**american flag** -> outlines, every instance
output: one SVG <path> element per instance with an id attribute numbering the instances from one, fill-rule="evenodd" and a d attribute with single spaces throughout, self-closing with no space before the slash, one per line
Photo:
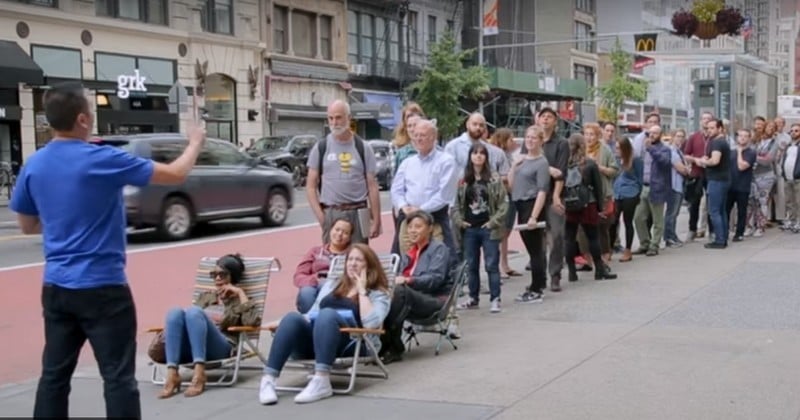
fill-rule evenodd
<path id="1" fill-rule="evenodd" d="M 744 22 L 741 29 L 741 32 L 744 39 L 748 39 L 753 33 L 753 28 L 752 19 L 749 15 L 744 18 Z"/>

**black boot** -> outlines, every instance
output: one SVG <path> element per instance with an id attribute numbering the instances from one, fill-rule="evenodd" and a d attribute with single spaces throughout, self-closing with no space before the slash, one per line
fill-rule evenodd
<path id="1" fill-rule="evenodd" d="M 568 266 L 568 281 L 570 282 L 574 282 L 578 281 L 578 278 L 576 266 L 573 258 L 570 259 L 568 256 L 567 268 Z"/>
<path id="2" fill-rule="evenodd" d="M 593 258 L 595 265 L 595 280 L 608 280 L 617 278 L 617 274 L 611 272 L 610 268 L 606 265 L 602 258 Z"/>

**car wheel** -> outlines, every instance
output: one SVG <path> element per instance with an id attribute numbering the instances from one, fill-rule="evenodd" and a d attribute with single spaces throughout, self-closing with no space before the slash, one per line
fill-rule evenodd
<path id="1" fill-rule="evenodd" d="M 289 201 L 288 194 L 280 188 L 274 188 L 269 192 L 261 218 L 264 225 L 269 227 L 274 226 L 279 226 L 284 224 L 288 216 L 289 206 Z"/>
<path id="2" fill-rule="evenodd" d="M 165 202 L 163 206 L 159 228 L 160 235 L 166 239 L 171 240 L 179 240 L 187 238 L 191 233 L 194 222 L 193 210 L 191 204 L 186 200 L 180 197 L 170 197 Z"/>

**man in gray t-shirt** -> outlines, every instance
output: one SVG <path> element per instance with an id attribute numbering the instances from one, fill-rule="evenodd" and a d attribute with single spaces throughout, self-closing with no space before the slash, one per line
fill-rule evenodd
<path id="1" fill-rule="evenodd" d="M 379 192 L 376 176 L 376 162 L 373 150 L 367 142 L 357 138 L 349 129 L 350 112 L 348 103 L 336 100 L 328 108 L 328 121 L 331 132 L 324 140 L 324 155 L 320 156 L 320 144 L 315 145 L 310 151 L 307 163 L 308 171 L 306 190 L 309 204 L 323 230 L 323 243 L 328 243 L 330 228 L 337 219 L 347 219 L 354 225 L 351 242 L 368 243 L 368 239 L 377 237 L 381 231 L 380 204 Z M 358 150 L 363 146 L 363 156 Z"/>

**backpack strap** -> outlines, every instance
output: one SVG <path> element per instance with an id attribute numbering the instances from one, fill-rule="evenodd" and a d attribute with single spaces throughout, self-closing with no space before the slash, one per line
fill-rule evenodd
<path id="1" fill-rule="evenodd" d="M 321 192 L 322 176 L 324 169 L 324 158 L 327 147 L 327 136 L 324 136 L 317 144 L 318 153 L 319 157 L 318 164 L 319 179 L 318 188 Z M 365 159 L 365 149 L 364 140 L 354 134 L 354 144 L 362 163 L 363 171 L 365 178 L 366 178 L 367 171 Z"/>

